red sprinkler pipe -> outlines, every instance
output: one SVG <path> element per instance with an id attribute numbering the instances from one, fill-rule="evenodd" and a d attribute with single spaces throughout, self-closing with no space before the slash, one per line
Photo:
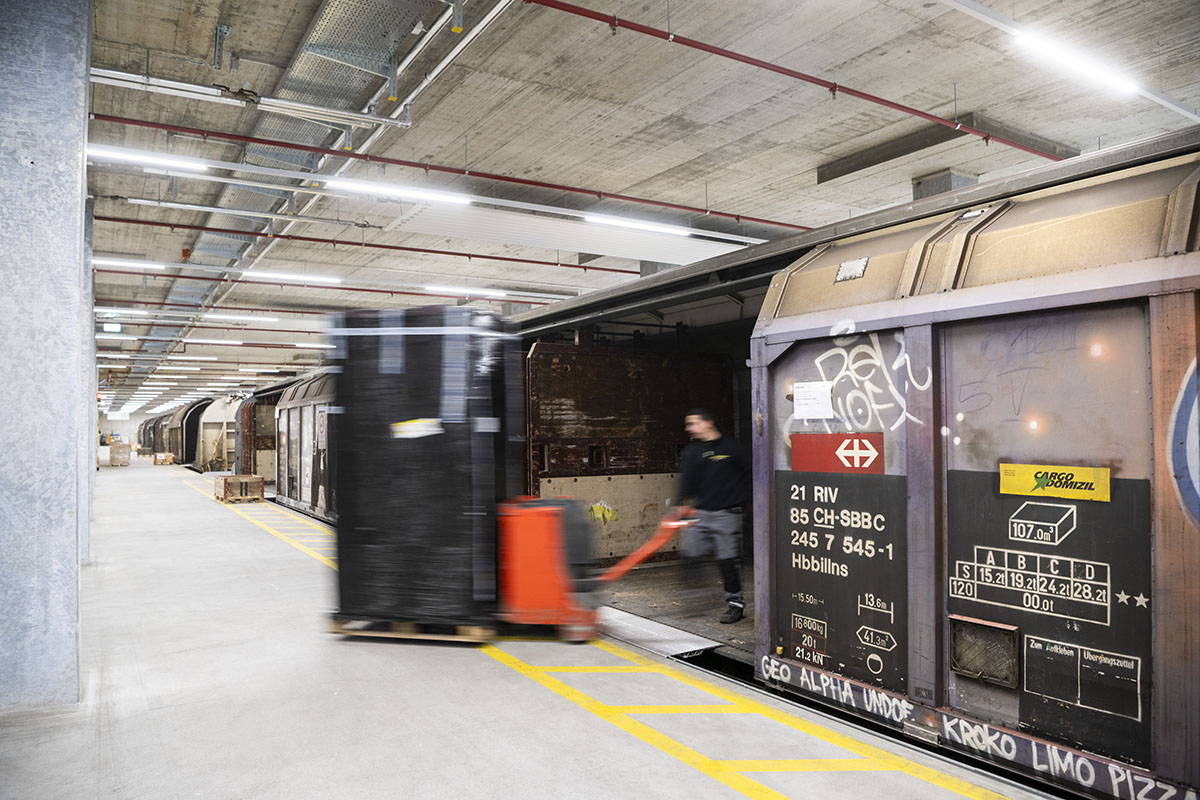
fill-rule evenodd
<path id="1" fill-rule="evenodd" d="M 766 70 L 825 88 L 834 96 L 841 93 L 901 112 L 981 138 L 986 142 L 995 142 L 1054 161 L 1060 161 L 1059 157 L 915 108 L 833 82 L 720 47 L 604 13 L 557 0 L 524 0 L 525 3 L 539 5 L 601 22 L 610 26 L 615 32 L 619 27 Z"/>
<path id="2" fill-rule="evenodd" d="M 342 246 L 350 246 L 458 257 L 472 259 L 491 260 L 539 266 L 546 266 L 626 274 L 641 275 L 640 271 L 612 268 L 588 266 L 459 251 L 442 250 L 304 236 L 289 234 L 270 234 L 251 231 L 117 217 L 95 216 L 94 221 L 112 222 L 163 227 L 172 229 L 231 234 L 242 236 Z"/>
<path id="3" fill-rule="evenodd" d="M 374 163 L 392 165 L 418 169 L 428 172 L 439 172 L 571 193 L 588 195 L 602 200 L 609 199 L 736 220 L 804 231 L 812 230 L 811 227 L 728 212 L 554 183 L 428 163 L 411 161 L 256 137 L 245 135 L 92 113 L 88 118 L 100 121 L 155 129 L 198 136 L 205 139 L 209 138 L 270 146 Z M 324 178 L 315 172 L 312 179 L 320 181 Z"/>

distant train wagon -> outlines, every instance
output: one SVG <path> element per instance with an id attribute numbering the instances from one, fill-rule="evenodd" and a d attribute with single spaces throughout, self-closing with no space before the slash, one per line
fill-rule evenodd
<path id="1" fill-rule="evenodd" d="M 236 416 L 236 442 L 234 471 L 238 474 L 253 474 L 263 478 L 265 485 L 273 487 L 276 483 L 277 461 L 277 435 L 275 414 L 278 402 L 284 391 L 296 381 L 289 380 L 255 392 L 244 400 L 238 408 Z"/>
<path id="2" fill-rule="evenodd" d="M 275 407 L 276 454 L 276 502 L 331 522 L 336 521 L 336 503 L 333 480 L 335 467 L 330 438 L 334 433 L 336 415 L 331 412 L 335 399 L 334 374 L 322 370 L 297 381 L 282 392 Z"/>

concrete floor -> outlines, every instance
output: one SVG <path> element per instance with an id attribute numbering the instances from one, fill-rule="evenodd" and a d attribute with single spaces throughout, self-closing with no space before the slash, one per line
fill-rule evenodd
<path id="1" fill-rule="evenodd" d="M 635 798 L 844 797 L 888 793 L 889 799 L 1038 797 L 1006 782 L 675 664 L 667 665 L 614 642 L 574 645 L 543 641 L 506 641 L 488 647 L 340 638 L 323 632 L 333 602 L 335 577 L 317 526 L 257 504 L 225 506 L 211 500 L 210 478 L 136 458 L 129 468 L 103 468 L 97 477 L 92 561 L 82 575 L 82 703 L 72 707 L 0 715 L 0 799 L 81 798 Z"/>

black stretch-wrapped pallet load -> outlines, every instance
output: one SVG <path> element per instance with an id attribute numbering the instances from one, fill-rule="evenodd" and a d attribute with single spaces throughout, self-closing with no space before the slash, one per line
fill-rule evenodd
<path id="1" fill-rule="evenodd" d="M 389 311 L 358 311 L 342 314 L 335 324 L 338 363 L 337 402 L 341 412 L 337 451 L 339 617 L 454 625 L 483 625 L 496 620 L 496 503 L 520 493 L 524 439 L 522 364 L 514 334 L 498 316 L 472 308 L 437 306 Z"/>

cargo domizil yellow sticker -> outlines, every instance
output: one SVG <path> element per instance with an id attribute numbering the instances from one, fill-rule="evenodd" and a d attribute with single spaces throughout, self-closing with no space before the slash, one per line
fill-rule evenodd
<path id="1" fill-rule="evenodd" d="M 1041 496 L 1110 502 L 1110 468 L 1074 467 L 999 463 L 1000 493 L 1037 497 Z"/>

